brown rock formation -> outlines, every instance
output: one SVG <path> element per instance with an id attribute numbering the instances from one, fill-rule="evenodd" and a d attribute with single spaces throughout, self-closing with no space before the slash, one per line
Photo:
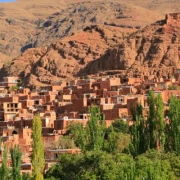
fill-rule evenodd
<path id="1" fill-rule="evenodd" d="M 81 69 L 83 69 L 90 62 L 95 60 L 102 56 L 108 49 L 113 47 L 117 44 L 121 43 L 128 34 L 124 33 L 124 29 L 114 27 L 96 26 L 91 26 L 84 29 L 84 31 L 78 33 L 71 36 L 55 42 L 50 45 L 50 46 L 42 48 L 35 48 L 29 49 L 22 54 L 22 56 L 15 58 L 9 67 L 4 67 L 1 73 L 6 71 L 7 75 L 12 76 L 23 76 L 25 80 L 27 85 L 30 85 L 42 83 L 46 84 L 66 78 L 66 79 L 70 79 L 77 75 Z"/>
<path id="2" fill-rule="evenodd" d="M 151 71 L 151 69 L 157 69 L 157 73 L 161 74 L 160 68 L 169 68 L 166 72 L 162 71 L 163 74 L 167 74 L 173 71 L 171 69 L 179 65 L 180 61 L 180 53 L 179 51 L 180 47 L 179 38 L 180 40 L 179 21 L 179 14 L 170 14 L 165 17 L 170 17 L 163 21 L 159 21 L 142 29 L 137 31 L 138 32 L 133 33 L 124 40 L 122 44 L 117 47 L 110 50 L 102 57 L 95 61 L 90 63 L 84 69 L 80 71 L 79 75 L 84 74 L 91 74 L 98 73 L 102 71 L 115 70 L 127 70 L 128 75 L 138 74 L 137 72 Z M 176 15 L 177 19 L 171 17 Z M 150 68 L 147 71 L 145 67 Z M 153 70 L 154 74 L 158 74 Z"/>
<path id="3" fill-rule="evenodd" d="M 62 79 L 70 79 L 74 77 L 96 74 L 104 75 L 107 74 L 117 74 L 129 76 L 137 76 L 153 74 L 160 76 L 170 76 L 177 65 L 179 65 L 179 61 L 180 53 L 179 54 L 180 44 L 179 42 L 180 34 L 174 18 L 172 21 L 165 19 L 145 27 L 135 32 L 124 33 L 122 29 L 117 27 L 99 26 L 91 26 L 84 29 L 84 31 L 80 32 L 53 43 L 49 46 L 44 48 L 30 49 L 26 51 L 23 55 L 13 60 L 13 61 L 9 68 L 5 68 L 8 75 L 23 76 L 25 79 L 28 85 L 34 84 L 38 82 L 47 84 Z M 168 31 L 164 31 L 165 27 L 169 29 Z"/>
<path id="4" fill-rule="evenodd" d="M 30 0 L 18 0 L 17 2 L 11 3 L 0 3 L 0 53 L 4 54 L 1 58 L 3 62 L 11 58 L 11 59 L 19 55 L 29 48 L 45 45 L 45 46 L 51 44 L 53 41 L 66 36 L 83 29 L 85 27 L 94 24 L 102 24 L 107 23 L 108 25 L 119 26 L 119 25 L 124 26 L 131 28 L 135 26 L 141 27 L 160 18 L 160 15 L 157 13 L 141 7 L 132 5 L 132 1 L 125 4 L 123 0 L 117 2 L 111 1 L 113 2 L 95 0 L 88 2 L 84 0 L 66 0 L 68 1 L 63 0 L 59 1 L 60 0 Z M 1 67 L 1 61 L 0 64 Z"/>

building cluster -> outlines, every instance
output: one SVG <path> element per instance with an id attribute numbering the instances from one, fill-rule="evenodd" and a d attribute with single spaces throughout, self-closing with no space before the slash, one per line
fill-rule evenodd
<path id="1" fill-rule="evenodd" d="M 89 119 L 89 109 L 92 105 L 100 107 L 100 111 L 104 116 L 107 127 L 116 119 L 122 119 L 131 125 L 131 107 L 136 106 L 139 102 L 143 107 L 145 117 L 148 110 L 148 99 L 147 92 L 149 89 L 153 90 L 155 94 L 161 94 L 164 104 L 165 110 L 168 109 L 168 100 L 172 95 L 180 97 L 180 91 L 178 88 L 180 83 L 178 73 L 173 77 L 167 79 L 163 78 L 158 78 L 154 76 L 145 76 L 141 78 L 133 78 L 103 77 L 105 78 L 96 77 L 89 79 L 78 79 L 67 82 L 58 82 L 52 85 L 42 87 L 37 90 L 30 90 L 29 88 L 17 87 L 19 81 L 19 77 L 5 77 L 3 81 L 0 84 L 0 134 L 2 141 L 0 150 L 2 156 L 3 147 L 12 147 L 17 144 L 19 145 L 22 152 L 22 172 L 31 172 L 32 169 L 30 157 L 32 153 L 32 148 L 31 144 L 32 140 L 32 123 L 34 115 L 38 113 L 42 120 L 42 138 L 44 143 L 45 151 L 46 169 L 57 160 L 57 155 L 61 153 L 80 153 L 80 149 L 61 149 L 53 148 L 52 143 L 58 140 L 66 131 L 68 125 L 74 122 L 81 122 L 85 127 Z M 11 163 L 9 160 L 9 166 Z"/>

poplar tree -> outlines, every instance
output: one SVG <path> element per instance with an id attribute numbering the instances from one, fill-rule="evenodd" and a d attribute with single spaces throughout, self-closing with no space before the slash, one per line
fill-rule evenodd
<path id="1" fill-rule="evenodd" d="M 13 149 L 12 147 L 10 150 L 12 165 L 12 179 L 15 180 L 21 180 L 22 178 L 21 173 L 20 175 L 21 165 L 21 160 L 22 154 L 19 148 L 20 147 L 15 145 Z"/>
<path id="2" fill-rule="evenodd" d="M 162 97 L 160 94 L 158 94 L 155 100 L 156 104 L 156 117 L 155 115 L 156 119 L 155 117 L 156 129 L 156 137 L 157 141 L 158 145 L 157 143 L 158 149 L 159 147 L 162 151 L 164 149 L 165 139 L 165 133 L 164 135 L 165 127 L 164 112 L 164 107 Z"/>
<path id="3" fill-rule="evenodd" d="M 131 107 L 131 112 L 132 116 L 133 124 L 130 128 L 131 139 L 130 150 L 133 156 L 136 156 L 140 154 L 145 152 L 147 149 L 145 133 L 146 130 L 145 121 L 143 117 L 142 106 L 139 104 L 137 104 L 136 108 Z"/>
<path id="4" fill-rule="evenodd" d="M 36 180 L 43 180 L 44 162 L 45 164 L 44 155 L 44 148 L 42 138 L 42 134 L 41 136 L 42 130 L 42 124 L 41 119 L 39 115 L 35 115 L 33 119 L 32 136 L 33 141 L 32 144 L 33 152 L 32 157 L 33 175 L 33 179 Z"/>
<path id="5" fill-rule="evenodd" d="M 71 135 L 72 138 L 75 142 L 76 146 L 78 146 L 82 151 L 83 152 L 85 151 L 86 147 L 86 130 L 84 128 L 82 123 L 73 123 L 73 122 L 66 128 L 68 129 L 66 133 L 66 135 Z"/>
<path id="6" fill-rule="evenodd" d="M 148 144 L 150 149 L 156 148 L 157 139 L 155 138 L 157 137 L 156 134 L 156 124 L 155 119 L 156 117 L 155 100 L 153 91 L 149 91 L 148 94 L 149 95 L 148 98 L 149 110 L 149 114 L 147 122 L 148 132 L 148 139 L 149 137 Z"/>
<path id="7" fill-rule="evenodd" d="M 3 180 L 7 180 L 9 175 L 9 169 L 7 164 L 8 158 L 8 150 L 6 146 L 5 145 L 3 156 L 3 160 L 0 172 L 1 178 Z"/>
<path id="8" fill-rule="evenodd" d="M 169 132 L 167 136 L 171 138 L 168 139 L 169 143 L 169 148 L 171 148 L 171 150 L 175 151 L 179 156 L 180 154 L 180 100 L 175 97 L 171 97 L 170 99 L 169 108 Z"/>
<path id="9" fill-rule="evenodd" d="M 154 93 L 151 91 L 149 91 L 148 104 L 149 102 L 149 114 L 148 118 L 147 125 L 146 124 L 148 135 L 147 133 L 148 138 L 149 148 L 152 149 L 160 149 L 158 148 L 164 149 L 165 137 L 165 133 L 164 135 L 165 129 L 164 112 L 164 107 L 162 98 L 160 94 L 159 94 L 155 97 Z"/>
<path id="10" fill-rule="evenodd" d="M 89 145 L 89 149 L 97 151 L 102 149 L 104 144 L 105 128 L 105 122 L 101 115 L 99 107 L 92 106 L 89 110 L 90 118 L 88 122 L 86 130 L 88 143 Z"/>

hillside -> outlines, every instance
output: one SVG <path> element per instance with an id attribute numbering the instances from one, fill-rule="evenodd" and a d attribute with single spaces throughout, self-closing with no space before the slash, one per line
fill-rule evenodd
<path id="1" fill-rule="evenodd" d="M 158 76 L 162 75 L 164 76 L 168 76 L 172 74 L 173 68 L 177 67 L 180 63 L 179 58 L 180 60 L 180 55 L 179 51 L 180 47 L 180 14 L 176 13 L 167 15 L 165 20 L 159 21 L 155 23 L 145 27 L 133 33 L 129 36 L 118 46 L 110 50 L 101 57 L 95 61 L 88 64 L 78 75 L 89 74 L 93 74 L 103 72 L 110 70 L 124 70 L 123 73 L 129 76 L 138 76 L 142 74 L 155 74 Z"/>
<path id="2" fill-rule="evenodd" d="M 2 61 L 0 61 L 0 63 L 13 58 L 17 56 L 27 48 L 26 45 L 28 41 L 32 38 L 36 36 L 36 28 L 41 19 L 63 8 L 64 6 L 63 0 L 59 1 L 52 0 L 50 4 L 48 0 L 40 0 L 36 1 L 34 0 L 30 1 L 26 0 L 19 0 L 19 1 L 12 3 L 0 3 L 0 53 L 1 53 L 7 56 L 1 56 Z"/>
<path id="3" fill-rule="evenodd" d="M 76 74 L 88 64 L 92 61 L 94 61 L 99 58 L 110 48 L 112 48 L 123 41 L 131 32 L 125 33 L 123 28 L 120 28 L 108 26 L 98 26 L 96 25 L 85 28 L 84 30 L 74 34 L 74 35 L 64 38 L 53 43 L 49 46 L 41 48 L 31 48 L 26 51 L 20 56 L 14 59 L 9 67 L 5 67 L 1 70 L 1 74 L 5 75 L 14 76 L 23 76 L 25 80 L 27 85 L 39 85 L 43 83 L 47 84 L 53 81 L 57 81 L 64 78 L 69 79 L 73 78 Z"/>
<path id="4" fill-rule="evenodd" d="M 179 25 L 178 27 L 179 19 L 172 20 L 172 18 L 163 20 L 165 12 L 166 13 L 179 11 L 179 0 L 166 1 L 160 0 L 154 1 L 148 0 L 143 2 L 139 0 L 134 1 L 130 0 L 111 1 L 107 0 L 105 1 L 95 0 L 91 1 L 75 0 L 59 1 L 55 0 L 51 1 L 45 0 L 34 1 L 23 0 L 19 0 L 14 3 L 0 4 L 0 67 L 4 66 L 0 71 L 1 77 L 7 75 L 14 76 L 19 75 L 25 77 L 26 85 L 34 85 L 48 84 L 51 80 L 58 81 L 61 79 L 70 79 L 79 76 L 83 76 L 95 74 L 119 74 L 132 76 L 150 72 L 157 74 L 170 75 L 173 67 L 177 66 L 179 58 Z"/>
<path id="5" fill-rule="evenodd" d="M 180 14 L 169 14 L 165 20 L 158 21 L 134 32 L 134 30 L 127 33 L 125 33 L 123 28 L 108 26 L 91 26 L 86 28 L 82 31 L 57 41 L 46 47 L 30 49 L 25 52 L 20 56 L 14 59 L 10 66 L 5 68 L 1 72 L 5 73 L 10 76 L 24 76 L 27 85 L 37 84 L 42 83 L 47 84 L 52 82 L 52 79 L 57 82 L 61 79 L 71 79 L 76 77 L 97 74 L 103 75 L 112 74 L 118 74 L 132 76 L 136 76 L 152 74 L 167 76 L 171 75 L 174 68 L 179 65 L 179 61 L 180 53 L 179 55 L 180 23 Z"/>
<path id="6" fill-rule="evenodd" d="M 35 47 L 49 44 L 49 43 L 58 38 L 61 38 L 67 35 L 70 35 L 75 32 L 80 30 L 84 27 L 94 24 L 103 24 L 106 22 L 110 25 L 119 25 L 123 25 L 132 27 L 137 26 L 143 26 L 148 24 L 160 18 L 159 13 L 151 11 L 141 7 L 132 5 L 132 2 L 124 4 L 124 1 L 113 2 L 105 1 L 101 2 L 97 0 L 89 2 L 87 1 L 74 1 L 70 0 L 66 1 L 51 0 L 53 1 L 45 0 L 32 1 L 24 0 L 18 0 L 17 2 L 11 3 L 0 3 L 0 53 L 4 54 L 3 60 L 1 63 L 5 61 L 13 58 L 19 55 L 27 49 L 33 47 Z"/>
<path id="7" fill-rule="evenodd" d="M 52 43 L 56 39 L 65 37 L 71 35 L 76 32 L 83 29 L 87 26 L 96 24 L 101 25 L 120 27 L 126 28 L 137 29 L 149 24 L 162 17 L 160 14 L 151 11 L 140 7 L 124 3 L 114 2 L 82 2 L 80 3 L 76 3 L 70 5 L 66 8 L 49 16 L 46 21 L 39 25 L 37 29 L 38 34 L 35 43 L 32 45 L 35 47 L 42 45 L 46 45 Z"/>

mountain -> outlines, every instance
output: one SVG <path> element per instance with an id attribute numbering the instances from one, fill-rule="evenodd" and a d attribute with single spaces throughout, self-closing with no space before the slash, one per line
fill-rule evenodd
<path id="1" fill-rule="evenodd" d="M 58 38 L 62 38 L 73 33 L 83 29 L 85 27 L 94 24 L 106 24 L 116 26 L 122 25 L 128 26 L 131 28 L 136 26 L 139 27 L 146 25 L 160 18 L 160 14 L 138 6 L 132 5 L 132 1 L 127 4 L 123 0 L 115 2 L 111 0 L 112 1 L 86 1 L 60 0 L 62 1 L 54 0 L 37 0 L 39 1 L 31 0 L 33 1 L 25 0 L 18 0 L 17 2 L 11 3 L 0 3 L 0 53 L 1 53 L 7 56 L 2 57 L 0 63 L 13 58 L 19 55 L 29 48 L 49 45 L 51 43 Z"/>
<path id="2" fill-rule="evenodd" d="M 166 15 L 165 20 L 158 21 L 155 23 L 145 27 L 133 33 L 124 40 L 120 45 L 116 47 L 111 49 L 107 52 L 101 57 L 95 61 L 88 64 L 84 69 L 79 72 L 79 75 L 88 74 L 93 74 L 107 71 L 112 70 L 110 71 L 116 70 L 116 75 L 118 69 L 120 74 L 125 73 L 124 75 L 133 76 L 139 76 L 143 74 L 154 74 L 158 76 L 170 76 L 175 68 L 180 65 L 180 30 L 180 13 L 174 13 Z"/>
<path id="3" fill-rule="evenodd" d="M 32 46 L 27 46 L 29 40 L 36 36 L 36 28 L 41 20 L 50 14 L 51 14 L 60 10 L 65 7 L 65 2 L 64 4 L 63 0 L 59 1 L 51 0 L 51 4 L 49 0 L 37 0 L 39 1 L 31 0 L 33 1 L 25 0 L 18 0 L 17 2 L 11 3 L 0 3 L 0 53 L 1 53 L 7 56 L 0 56 L 0 64 L 5 61 L 12 59 L 17 56 L 22 52 L 29 47 L 29 48 Z"/>
<path id="4" fill-rule="evenodd" d="M 72 79 L 80 76 L 95 75 L 102 75 L 115 74 L 132 76 L 136 76 L 154 74 L 158 76 L 170 76 L 172 73 L 174 68 L 180 64 L 179 59 L 180 55 L 179 51 L 180 47 L 180 14 L 168 14 L 164 20 L 160 20 L 141 29 L 135 31 L 132 29 L 125 33 L 123 28 L 118 27 L 94 25 L 87 27 L 82 31 L 59 40 L 46 47 L 29 49 L 22 54 L 22 56 L 15 58 L 9 67 L 4 67 L 2 72 L 3 72 L 10 76 L 14 75 L 24 77 L 27 85 L 39 84 L 48 84 L 54 81 L 58 81 L 64 79 Z"/>
<path id="5" fill-rule="evenodd" d="M 179 14 L 170 14 L 163 21 L 164 13 L 175 12 L 179 11 L 179 0 L 158 0 L 136 1 L 132 0 L 122 1 L 124 0 L 105 1 L 95 0 L 91 1 L 77 0 L 70 0 L 62 1 L 54 0 L 50 1 L 46 0 L 33 1 L 25 0 L 19 0 L 14 3 L 0 4 L 0 67 L 2 67 L 0 71 L 1 77 L 8 75 L 11 76 L 23 76 L 27 85 L 38 85 L 47 84 L 52 81 L 58 81 L 62 79 L 71 79 L 80 76 L 85 76 L 95 74 L 116 74 L 132 76 L 138 76 L 142 74 L 154 73 L 158 75 L 170 75 L 179 62 Z"/>
<path id="6" fill-rule="evenodd" d="M 155 12 L 136 6 L 130 4 L 115 2 L 92 2 L 82 2 L 74 4 L 70 4 L 67 8 L 62 9 L 62 10 L 51 15 L 42 23 L 38 26 L 37 31 L 38 33 L 37 38 L 33 46 L 36 47 L 42 45 L 46 45 L 51 43 L 58 38 L 59 39 L 71 35 L 76 32 L 90 25 L 96 25 L 94 24 L 119 27 L 130 28 L 138 29 L 144 26 L 153 22 L 161 17 L 161 15 Z"/>
<path id="7" fill-rule="evenodd" d="M 32 48 L 25 51 L 22 55 L 15 58 L 9 66 L 5 66 L 1 71 L 1 75 L 15 76 L 19 76 L 23 77 L 26 82 L 26 85 L 31 85 L 35 84 L 38 85 L 46 84 L 53 81 L 58 81 L 61 79 L 71 79 L 77 75 L 80 70 L 84 68 L 92 61 L 94 61 L 102 56 L 110 48 L 112 48 L 123 41 L 132 31 L 130 29 L 124 33 L 124 28 L 115 27 L 109 26 L 101 26 L 95 25 L 87 27 L 82 31 L 75 34 L 56 41 L 50 45 L 46 47 L 38 48 Z"/>

